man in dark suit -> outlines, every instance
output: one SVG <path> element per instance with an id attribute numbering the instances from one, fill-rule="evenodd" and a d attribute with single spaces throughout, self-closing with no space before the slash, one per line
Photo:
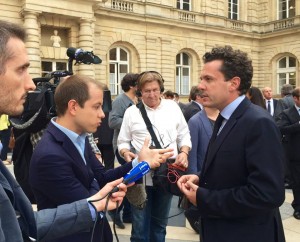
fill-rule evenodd
<path id="1" fill-rule="evenodd" d="M 276 122 L 278 122 L 280 118 L 280 116 L 283 111 L 284 110 L 294 106 L 294 101 L 292 96 L 293 86 L 290 84 L 284 84 L 281 88 L 281 96 L 282 98 L 278 100 L 278 103 L 274 112 L 274 118 Z M 291 187 L 291 175 L 290 160 L 289 162 L 287 151 L 286 153 L 287 147 L 287 141 L 285 135 L 283 135 L 282 138 L 282 145 L 284 149 L 285 153 L 285 164 L 284 162 L 285 168 L 285 188 L 290 189 Z"/>
<path id="2" fill-rule="evenodd" d="M 279 116 L 282 112 L 284 110 L 293 106 L 294 106 L 294 101 L 292 96 L 293 86 L 290 84 L 284 84 L 281 89 L 281 96 L 282 98 L 278 100 L 278 102 L 276 108 L 274 112 L 274 117 L 276 122 L 279 118 Z"/>
<path id="3" fill-rule="evenodd" d="M 199 88 L 203 91 L 202 96 L 203 106 L 214 107 L 221 111 L 216 121 L 204 163 L 200 174 L 183 176 L 178 180 L 178 185 L 189 200 L 198 208 L 201 218 L 201 226 L 200 237 L 202 242 L 214 242 L 218 241 L 227 242 L 237 241 L 250 242 L 281 242 L 285 241 L 283 229 L 279 211 L 279 206 L 284 202 L 283 153 L 280 141 L 280 133 L 273 119 L 266 111 L 255 105 L 245 98 L 245 94 L 251 85 L 253 73 L 252 63 L 245 53 L 239 50 L 234 50 L 229 46 L 214 48 L 203 56 L 204 66 L 200 76 Z"/>
<path id="4" fill-rule="evenodd" d="M 299 150 L 300 136 L 300 87 L 293 90 L 292 95 L 295 105 L 289 108 L 284 110 L 279 116 L 279 120 L 277 122 L 282 134 L 285 136 L 286 142 L 286 151 L 287 157 L 290 163 L 291 177 L 291 183 L 294 199 L 292 205 L 294 209 L 294 213 L 293 215 L 296 219 L 300 220 L 300 154 Z"/>
<path id="5" fill-rule="evenodd" d="M 122 179 L 113 182 L 108 184 L 96 194 L 91 197 L 79 200 L 69 204 L 59 206 L 56 208 L 34 212 L 30 202 L 17 182 L 10 172 L 0 159 L 0 241 L 12 242 L 15 241 L 43 241 L 57 238 L 81 231 L 92 229 L 93 223 L 92 212 L 96 217 L 96 213 L 86 200 L 93 200 L 101 198 L 117 185 L 119 186 L 120 192 L 114 193 L 110 199 L 108 209 L 113 209 L 116 205 L 116 201 L 122 202 L 124 196 L 126 191 L 126 186 L 121 183 Z M 0 115 L 5 114 L 14 116 L 19 115 L 23 112 L 23 106 L 28 92 L 34 90 L 35 86 L 28 72 L 29 62 L 25 45 L 26 35 L 25 30 L 20 26 L 3 21 L 0 21 L 0 90 Z M 102 200 L 97 202 L 91 202 L 98 211 L 104 211 L 106 200 Z"/>
<path id="6" fill-rule="evenodd" d="M 103 97 L 103 84 L 89 77 L 77 75 L 73 75 L 58 85 L 55 92 L 54 99 L 56 106 L 57 117 L 52 119 L 44 133 L 42 138 L 36 147 L 33 153 L 30 166 L 30 183 L 37 201 L 38 210 L 49 208 L 55 208 L 61 204 L 70 203 L 77 200 L 87 198 L 94 194 L 108 182 L 124 176 L 132 167 L 137 165 L 140 160 L 136 159 L 117 168 L 106 171 L 104 167 L 95 156 L 87 139 L 87 133 L 93 133 L 101 123 L 104 114 L 102 109 Z M 68 236 L 55 240 L 57 242 L 89 242 L 93 241 L 112 242 L 112 232 L 105 216 L 97 222 L 94 232 L 93 240 L 91 240 L 93 234 L 92 230 L 84 230 L 79 233 Z M 163 156 L 153 162 L 148 161 L 150 167 L 158 166 L 163 160 Z"/>
<path id="7" fill-rule="evenodd" d="M 277 99 L 273 99 L 272 94 L 272 89 L 269 87 L 265 87 L 262 89 L 262 93 L 264 97 L 266 106 L 268 112 L 273 116 L 274 114 L 275 108 L 276 110 L 278 100 Z"/>
<path id="8" fill-rule="evenodd" d="M 190 118 L 200 111 L 202 110 L 201 97 L 201 92 L 198 88 L 197 86 L 193 86 L 190 91 L 190 95 L 189 96 L 190 102 L 187 104 L 186 105 L 183 111 L 184 116 L 186 120 L 186 122 L 188 122 Z"/>

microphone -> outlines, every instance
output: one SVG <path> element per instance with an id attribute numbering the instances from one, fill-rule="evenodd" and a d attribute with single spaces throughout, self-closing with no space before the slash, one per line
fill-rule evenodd
<path id="1" fill-rule="evenodd" d="M 136 166 L 129 171 L 124 177 L 123 183 L 126 185 L 130 184 L 131 183 L 136 181 L 141 178 L 150 171 L 150 167 L 148 163 L 144 161 L 142 162 L 141 162 Z M 119 189 L 120 188 L 116 187 L 109 193 L 113 193 L 118 191 Z"/>
<path id="2" fill-rule="evenodd" d="M 99 57 L 93 54 L 93 51 L 85 51 L 82 49 L 78 49 L 71 47 L 67 49 L 67 56 L 72 59 L 75 59 L 76 61 L 76 63 L 91 64 L 100 64 L 102 61 Z"/>

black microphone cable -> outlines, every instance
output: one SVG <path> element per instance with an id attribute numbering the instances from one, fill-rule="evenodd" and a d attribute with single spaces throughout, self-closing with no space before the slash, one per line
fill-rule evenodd
<path id="1" fill-rule="evenodd" d="M 106 213 L 108 205 L 109 199 L 112 193 L 110 192 L 103 197 L 99 199 L 92 200 L 88 200 L 88 202 L 93 208 L 95 210 L 96 216 L 93 227 L 92 232 L 91 238 L 91 242 L 93 242 L 94 234 L 96 226 L 98 221 L 98 217 L 100 216 L 93 202 L 97 202 L 102 200 L 106 198 L 106 202 L 104 210 L 102 213 L 103 213 L 103 220 L 106 216 Z M 101 231 L 100 237 L 100 241 L 102 241 L 103 236 L 104 224 L 104 219 L 103 222 L 101 225 L 100 231 Z"/>
<path id="2" fill-rule="evenodd" d="M 107 208 L 108 208 L 109 198 L 111 197 L 112 193 L 117 191 L 117 187 L 116 187 L 113 189 L 107 194 L 103 197 L 98 199 L 92 200 L 88 200 L 88 202 L 93 208 L 95 210 L 96 216 L 93 227 L 92 232 L 91 238 L 91 242 L 93 242 L 94 234 L 97 222 L 98 222 L 98 218 L 99 214 L 96 208 L 93 203 L 93 202 L 97 202 L 102 200 L 106 198 L 106 202 L 104 210 L 102 212 L 103 216 L 103 220 L 106 216 Z M 116 238 L 117 242 L 119 242 L 119 239 L 117 235 L 115 226 L 116 216 L 115 216 L 113 220 L 113 226 L 114 234 Z M 101 231 L 100 237 L 100 241 L 102 241 L 103 236 L 104 224 L 104 220 L 100 229 Z M 119 203 L 117 200 L 116 205 L 116 213 L 119 207 Z"/>

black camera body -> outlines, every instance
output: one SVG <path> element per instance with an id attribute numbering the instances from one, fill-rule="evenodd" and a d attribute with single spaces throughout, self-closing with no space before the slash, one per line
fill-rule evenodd
<path id="1" fill-rule="evenodd" d="M 76 60 L 75 64 L 99 64 L 102 62 L 100 58 L 94 55 L 92 51 L 85 51 L 81 49 L 69 48 L 67 50 L 67 55 L 69 58 L 68 63 L 68 67 L 69 71 L 55 71 L 51 73 L 46 75 L 45 77 L 33 78 L 33 80 L 36 86 L 36 90 L 28 93 L 26 101 L 24 105 L 24 111 L 20 116 L 16 117 L 10 117 L 10 120 L 13 126 L 18 130 L 25 131 L 31 133 L 35 133 L 45 128 L 49 122 L 51 118 L 56 116 L 56 111 L 54 99 L 54 95 L 56 88 L 60 82 L 60 78 L 68 76 L 73 75 L 73 60 Z M 111 100 L 110 91 L 104 91 L 104 101 L 103 110 L 105 107 L 106 111 L 111 111 Z"/>

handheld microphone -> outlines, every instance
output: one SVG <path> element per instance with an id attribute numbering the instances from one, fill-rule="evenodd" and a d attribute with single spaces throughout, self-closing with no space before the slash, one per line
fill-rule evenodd
<path id="1" fill-rule="evenodd" d="M 136 166 L 129 171 L 124 177 L 123 183 L 126 185 L 130 184 L 131 183 L 136 181 L 142 177 L 150 171 L 150 167 L 148 163 L 144 161 L 142 162 L 141 162 Z M 116 187 L 110 192 L 112 193 L 116 192 L 120 189 L 117 187 Z"/>

